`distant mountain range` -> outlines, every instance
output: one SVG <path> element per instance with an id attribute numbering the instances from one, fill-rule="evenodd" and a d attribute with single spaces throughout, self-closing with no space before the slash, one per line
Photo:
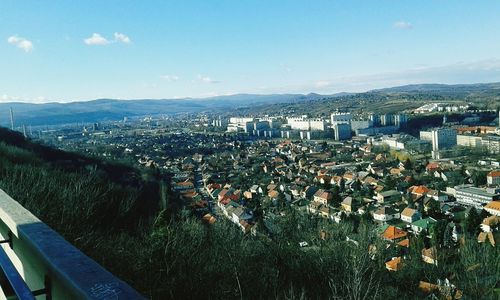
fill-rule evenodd
<path id="1" fill-rule="evenodd" d="M 128 100 L 102 99 L 65 103 L 55 103 L 35 104 L 19 102 L 0 103 L 0 125 L 7 126 L 9 122 L 9 108 L 13 109 L 16 126 L 27 125 L 51 125 L 82 122 L 86 123 L 110 120 L 118 120 L 128 117 L 151 115 L 172 115 L 182 113 L 214 112 L 218 110 L 225 111 L 241 107 L 250 107 L 268 104 L 295 103 L 354 95 L 354 93 L 341 93 L 330 95 L 323 95 L 311 93 L 306 95 L 302 94 L 273 94 L 267 95 L 245 94 L 239 94 L 196 99 L 192 98 L 176 99 L 150 99 Z M 396 94 L 400 93 L 407 94 L 438 94 L 450 96 L 458 95 L 462 96 L 482 94 L 488 95 L 493 94 L 497 96 L 500 92 L 500 83 L 483 83 L 479 84 L 462 84 L 456 85 L 434 84 L 422 84 L 410 85 L 374 90 L 364 93 L 360 93 L 356 95 L 369 94 Z"/>
<path id="2" fill-rule="evenodd" d="M 180 99 L 151 99 L 129 100 L 103 99 L 65 103 L 55 103 L 35 104 L 19 102 L 0 103 L 0 124 L 6 126 L 10 123 L 9 109 L 12 108 L 16 125 L 50 125 L 83 122 L 91 122 L 111 120 L 118 120 L 128 117 L 151 115 L 170 115 L 182 113 L 193 113 L 223 109 L 231 109 L 244 106 L 250 106 L 266 104 L 287 103 L 292 103 L 319 99 L 327 97 L 335 97 L 336 95 L 325 96 L 311 93 L 306 95 L 300 94 L 277 94 L 267 95 L 239 94 L 197 99 L 190 98 Z"/>

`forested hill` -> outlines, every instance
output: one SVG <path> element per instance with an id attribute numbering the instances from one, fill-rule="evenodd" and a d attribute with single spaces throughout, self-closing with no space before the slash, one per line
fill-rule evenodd
<path id="1" fill-rule="evenodd" d="M 26 140 L 21 134 L 0 127 L 0 188 L 72 243 L 118 276 L 138 287 L 130 277 L 132 270 L 122 270 L 127 261 L 116 256 L 123 250 L 123 241 L 142 240 L 142 229 L 147 228 L 158 212 L 159 183 L 155 174 L 142 171 L 126 165 L 105 161 L 55 149 Z"/>

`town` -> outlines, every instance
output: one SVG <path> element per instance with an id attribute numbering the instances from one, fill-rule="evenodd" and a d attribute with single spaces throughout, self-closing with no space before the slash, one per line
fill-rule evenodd
<path id="1" fill-rule="evenodd" d="M 310 218 L 338 224 L 348 222 L 358 226 L 361 221 L 376 225 L 377 234 L 391 252 L 391 256 L 385 258 L 385 268 L 392 273 L 405 267 L 405 260 L 411 249 L 418 252 L 425 263 L 437 266 L 441 260 L 458 250 L 465 235 L 471 235 L 486 247 L 496 247 L 500 240 L 500 131 L 495 111 L 469 112 L 467 106 L 437 103 L 430 103 L 411 111 L 380 115 L 334 111 L 328 119 L 306 116 L 228 116 L 201 114 L 170 117 L 149 117 L 99 124 L 83 127 L 76 126 L 39 132 L 44 141 L 62 149 L 122 160 L 129 160 L 146 168 L 154 169 L 163 174 L 171 192 L 169 202 L 206 223 L 231 222 L 244 234 L 270 236 L 279 234 L 278 222 L 293 210 Z M 458 299 L 461 291 L 446 278 L 439 282 L 421 281 L 419 287 L 428 292 L 436 290 Z M 440 126 L 429 127 L 423 124 L 417 137 L 407 133 L 409 122 L 423 116 L 435 114 L 442 118 Z M 303 240 L 296 246 L 306 249 L 315 246 L 315 240 Z M 325 231 L 320 234 L 323 239 L 332 233 Z M 487 125 L 481 122 L 485 115 L 489 116 Z"/>

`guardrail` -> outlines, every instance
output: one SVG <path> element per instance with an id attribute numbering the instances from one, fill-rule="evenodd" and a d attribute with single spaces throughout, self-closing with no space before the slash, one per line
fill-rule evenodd
<path id="1" fill-rule="evenodd" d="M 0 288 L 0 298 L 11 299 L 128 299 L 144 299 L 141 295 L 70 244 L 54 231 L 0 189 Z"/>

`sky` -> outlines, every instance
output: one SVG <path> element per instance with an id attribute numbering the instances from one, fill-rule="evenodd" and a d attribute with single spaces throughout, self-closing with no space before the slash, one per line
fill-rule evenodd
<path id="1" fill-rule="evenodd" d="M 65 0 L 44 1 L 0 0 L 0 102 L 19 101 L 38 103 L 55 101 L 66 102 L 101 98 L 134 99 L 204 97 L 242 93 L 315 93 L 360 92 L 372 89 L 416 83 L 471 83 L 500 81 L 500 1 L 439 1 L 379 0 L 375 1 L 255 0 L 154 1 L 90 0 L 83 1 Z"/>

